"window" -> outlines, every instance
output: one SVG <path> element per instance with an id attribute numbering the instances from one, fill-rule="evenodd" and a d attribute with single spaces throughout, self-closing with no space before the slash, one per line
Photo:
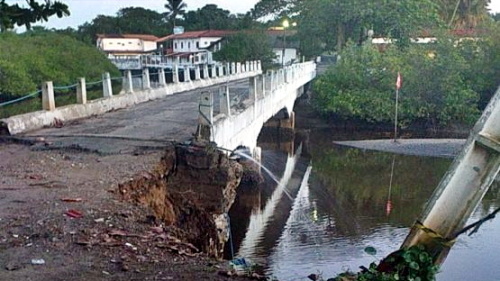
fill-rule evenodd
<path id="1" fill-rule="evenodd" d="M 183 43 L 182 41 L 180 45 L 181 49 L 183 49 L 184 48 Z"/>
<path id="2" fill-rule="evenodd" d="M 199 48 L 199 42 L 196 42 L 196 48 Z"/>
<path id="3" fill-rule="evenodd" d="M 175 49 L 179 48 L 177 47 L 177 43 L 178 42 L 174 43 L 174 49 Z"/>
<path id="4" fill-rule="evenodd" d="M 188 49 L 192 48 L 191 47 L 191 43 L 189 41 L 188 43 Z"/>

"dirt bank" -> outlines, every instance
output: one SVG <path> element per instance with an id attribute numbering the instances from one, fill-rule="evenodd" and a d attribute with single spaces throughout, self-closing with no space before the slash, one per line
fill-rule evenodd
<path id="1" fill-rule="evenodd" d="M 158 175 L 151 171 L 158 171 L 158 160 L 165 156 L 164 151 L 156 150 L 148 151 L 139 156 L 127 154 L 101 155 L 68 149 L 54 150 L 43 150 L 43 143 L 32 146 L 14 143 L 0 143 L 0 280 L 231 280 L 217 273 L 224 269 L 228 262 L 219 262 L 198 251 L 204 246 L 182 236 L 189 233 L 178 228 L 179 216 L 195 209 L 174 209 L 171 224 L 146 204 L 134 204 L 126 200 L 119 193 L 119 184 Z M 182 199 L 190 201 L 195 197 L 180 198 L 180 193 L 170 198 L 174 201 Z M 210 217 L 209 224 L 215 221 Z"/>

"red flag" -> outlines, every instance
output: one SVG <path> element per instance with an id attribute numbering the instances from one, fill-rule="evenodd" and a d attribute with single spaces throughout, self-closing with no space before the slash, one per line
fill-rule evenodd
<path id="1" fill-rule="evenodd" d="M 402 83 L 402 79 L 400 73 L 398 71 L 397 77 L 396 84 L 396 88 L 398 91 L 401 87 Z"/>

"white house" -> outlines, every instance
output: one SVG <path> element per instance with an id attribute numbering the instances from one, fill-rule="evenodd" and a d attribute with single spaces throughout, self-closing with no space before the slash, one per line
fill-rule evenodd
<path id="1" fill-rule="evenodd" d="M 267 31 L 272 48 L 275 55 L 274 63 L 282 65 L 288 65 L 293 63 L 299 60 L 298 56 L 299 42 L 292 37 L 297 33 L 296 30 L 272 29 Z"/>
<path id="2" fill-rule="evenodd" d="M 178 59 L 181 64 L 193 65 L 198 64 L 213 63 L 212 57 L 212 53 L 209 49 L 211 46 L 213 51 L 220 50 L 223 37 L 233 33 L 235 31 L 217 30 L 204 30 L 202 31 L 193 31 L 170 35 L 157 40 L 159 48 L 163 50 L 163 54 L 167 56 L 167 63 L 174 63 Z"/>
<path id="3" fill-rule="evenodd" d="M 136 56 L 146 54 L 151 54 L 157 51 L 157 43 L 158 38 L 154 35 L 136 34 L 98 34 L 96 44 L 98 49 L 99 49 L 106 53 L 108 57 L 129 56 Z"/>

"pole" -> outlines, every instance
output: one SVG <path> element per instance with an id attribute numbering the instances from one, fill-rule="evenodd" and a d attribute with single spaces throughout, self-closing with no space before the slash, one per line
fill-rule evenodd
<path id="1" fill-rule="evenodd" d="M 394 132 L 394 142 L 397 142 L 397 132 L 398 114 L 398 103 L 399 93 L 399 89 L 396 89 L 396 94 L 395 111 L 395 115 Z"/>
<path id="2" fill-rule="evenodd" d="M 284 27 L 284 31 L 283 44 L 282 61 L 282 68 L 285 64 L 285 60 L 286 46 L 286 27 Z"/>

